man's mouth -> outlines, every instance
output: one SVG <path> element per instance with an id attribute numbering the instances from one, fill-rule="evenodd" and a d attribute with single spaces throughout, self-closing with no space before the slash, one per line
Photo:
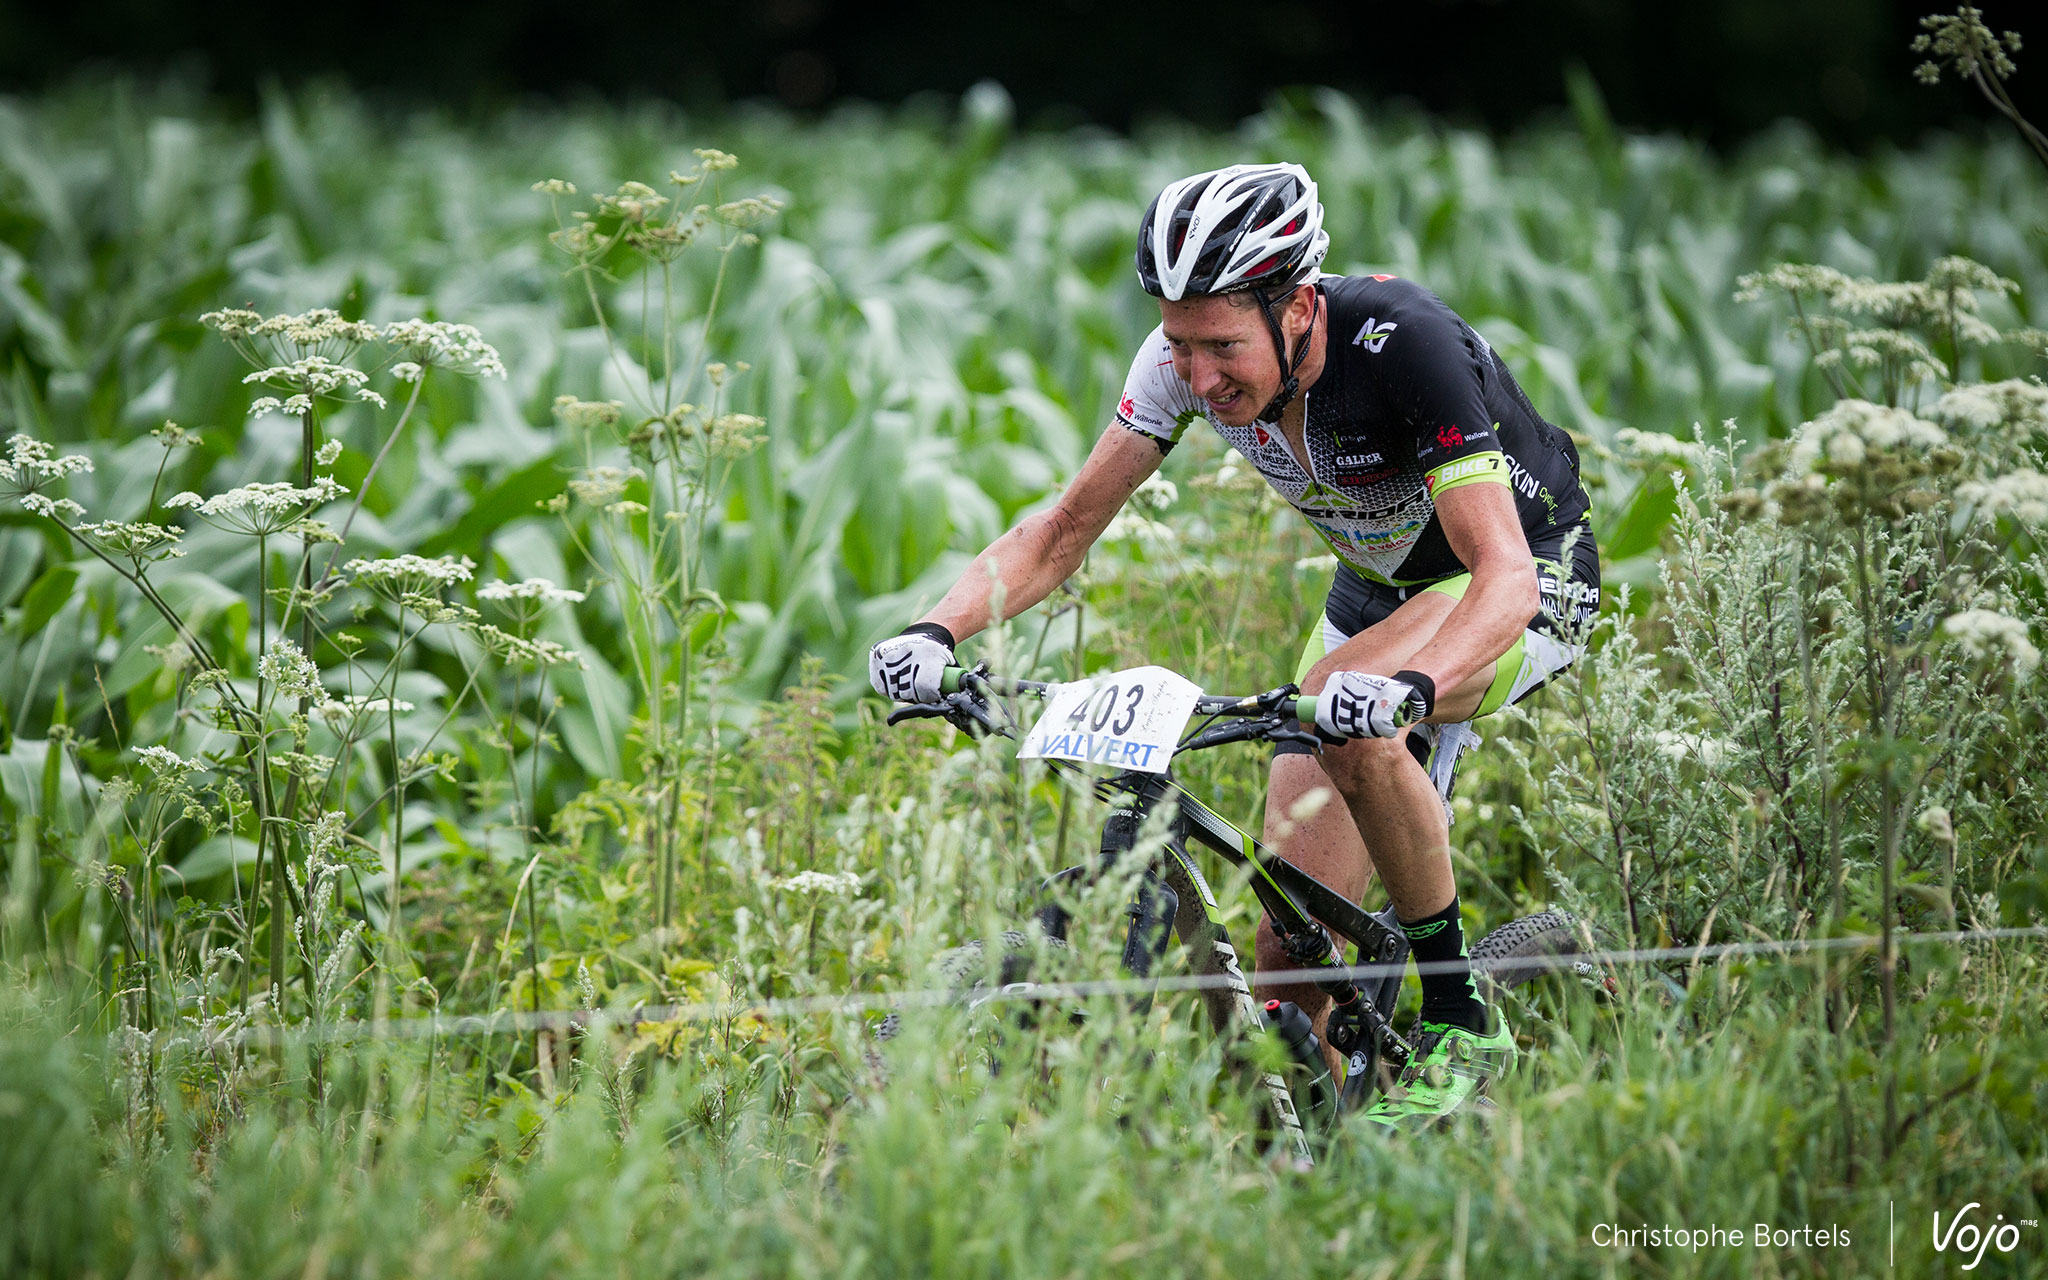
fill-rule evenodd
<path id="1" fill-rule="evenodd" d="M 1208 403 L 1214 408 L 1221 410 L 1226 410 L 1242 400 L 1242 391 L 1234 390 L 1224 395 L 1207 397 Z"/>

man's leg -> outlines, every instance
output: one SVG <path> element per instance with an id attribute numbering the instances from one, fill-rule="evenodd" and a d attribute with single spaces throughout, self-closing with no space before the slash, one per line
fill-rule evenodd
<path id="1" fill-rule="evenodd" d="M 1437 791 L 1407 749 L 1405 735 L 1394 739 L 1370 739 L 1325 747 L 1322 756 L 1279 755 L 1272 765 L 1264 837 L 1281 855 L 1357 902 L 1378 869 L 1402 922 L 1434 923 L 1455 900 L 1445 820 Z M 1317 662 L 1302 682 L 1305 693 L 1316 693 L 1334 670 L 1358 670 L 1390 675 L 1399 670 L 1428 643 L 1457 602 L 1454 596 L 1424 590 L 1409 598 L 1385 619 L 1348 640 Z M 1439 698 L 1438 722 L 1461 721 L 1477 708 L 1494 675 L 1491 665 Z M 1262 997 L 1294 1000 L 1321 1027 L 1328 999 L 1310 985 L 1260 984 Z M 1259 971 L 1267 972 L 1294 967 L 1263 919 L 1254 946 Z M 1455 973 L 1427 982 L 1440 1012 L 1450 1012 L 1457 977 Z M 1289 814 L 1320 787 L 1338 792 L 1311 816 L 1289 822 Z M 1431 933 L 1422 945 L 1433 953 L 1463 937 L 1454 922 Z M 1371 854 L 1360 832 L 1372 833 Z"/>

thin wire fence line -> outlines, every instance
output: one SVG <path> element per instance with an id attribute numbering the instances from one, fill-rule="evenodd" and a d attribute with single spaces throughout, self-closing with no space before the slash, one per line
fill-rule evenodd
<path id="1" fill-rule="evenodd" d="M 763 1020 L 836 1013 L 847 1014 L 942 1006 L 962 1002 L 963 990 L 953 987 L 776 998 L 754 1002 L 732 999 L 601 1009 L 525 1011 L 445 1018 L 436 1013 L 421 1018 L 282 1027 L 248 1026 L 222 1038 L 227 1041 L 255 1045 L 352 1040 L 406 1040 L 722 1020 L 748 1018 Z M 1765 940 L 1686 947 L 1599 951 L 1516 957 L 1492 968 L 1568 970 L 1759 956 L 1785 957 L 1819 952 L 1876 951 L 1883 940 L 1879 934 L 1830 938 Z M 1235 987 L 1235 978 L 1221 974 L 1172 974 L 1151 978 L 1123 978 L 1028 984 L 986 990 L 973 996 L 973 1004 L 1093 998 Z M 1406 960 L 1330 968 L 1278 970 L 1245 977 L 1261 986 L 1345 979 L 1367 982 L 1409 972 L 1455 971 L 1465 961 L 1417 962 Z M 2048 925 L 1996 929 L 1894 934 L 1896 946 L 2048 939 Z"/>

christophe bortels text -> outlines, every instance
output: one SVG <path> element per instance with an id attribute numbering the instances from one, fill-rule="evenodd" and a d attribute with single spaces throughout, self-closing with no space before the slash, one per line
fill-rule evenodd
<path id="1" fill-rule="evenodd" d="M 1604 1222 L 1593 1227 L 1590 1238 L 1593 1245 L 1602 1248 L 1665 1248 L 1697 1250 L 1708 1248 L 1846 1248 L 1852 1244 L 1849 1229 L 1839 1226 L 1778 1228 L 1764 1222 L 1748 1227 L 1725 1227 L 1718 1225 L 1700 1228 L 1640 1225 L 1630 1228 Z"/>

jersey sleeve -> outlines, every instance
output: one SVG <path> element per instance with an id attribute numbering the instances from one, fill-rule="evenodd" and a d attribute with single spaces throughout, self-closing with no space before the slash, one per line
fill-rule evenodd
<path id="1" fill-rule="evenodd" d="M 1440 299 L 1424 291 L 1389 330 L 1385 354 L 1389 359 L 1385 374 L 1392 399 L 1416 437 L 1416 454 L 1432 499 L 1450 489 L 1473 483 L 1510 484 L 1510 472 L 1499 437 L 1499 426 L 1487 409 L 1483 382 L 1484 348 L 1477 337 Z"/>
<path id="2" fill-rule="evenodd" d="M 1134 358 L 1114 414 L 1117 424 L 1152 438 L 1164 454 L 1177 444 L 1189 425 L 1203 417 L 1198 399 L 1173 371 L 1170 351 L 1161 327 L 1156 327 L 1141 345 Z"/>

